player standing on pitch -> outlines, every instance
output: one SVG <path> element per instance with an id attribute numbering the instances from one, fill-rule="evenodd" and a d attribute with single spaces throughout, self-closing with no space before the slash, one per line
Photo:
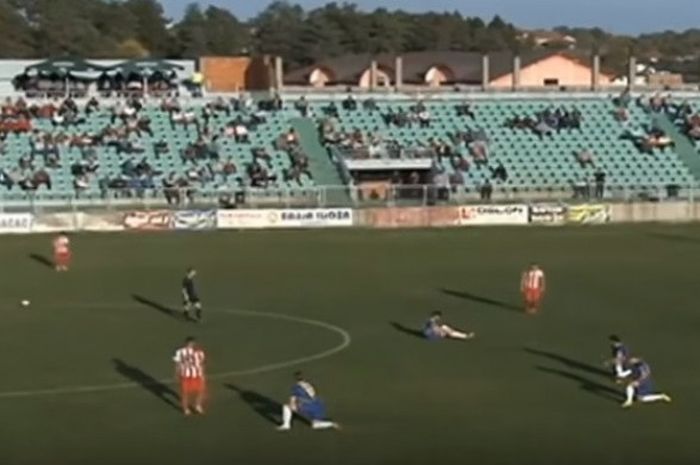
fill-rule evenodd
<path id="1" fill-rule="evenodd" d="M 525 312 L 529 314 L 535 314 L 539 312 L 541 304 L 546 288 L 545 275 L 543 271 L 538 265 L 533 263 L 528 269 L 523 272 L 521 279 L 521 291 L 525 305 Z"/>
<path id="2" fill-rule="evenodd" d="M 70 264 L 71 255 L 70 248 L 70 241 L 65 232 L 61 232 L 54 238 L 53 243 L 54 261 L 55 271 L 60 272 L 67 271 Z"/>
<path id="3" fill-rule="evenodd" d="M 204 366 L 205 366 L 205 353 L 197 343 L 193 337 L 188 337 L 183 347 L 177 350 L 173 359 L 175 363 L 175 376 L 180 380 L 181 396 L 181 404 L 182 410 L 185 415 L 191 415 L 190 405 L 193 405 L 192 398 L 194 398 L 194 410 L 200 414 L 204 413 L 203 403 L 205 398 L 206 386 Z"/>
<path id="4" fill-rule="evenodd" d="M 182 282 L 182 291 L 184 310 L 184 316 L 188 319 L 198 321 L 202 321 L 202 306 L 195 285 L 194 279 L 197 273 L 194 268 L 189 268 Z M 192 315 L 192 311 L 195 311 L 194 319 Z"/>

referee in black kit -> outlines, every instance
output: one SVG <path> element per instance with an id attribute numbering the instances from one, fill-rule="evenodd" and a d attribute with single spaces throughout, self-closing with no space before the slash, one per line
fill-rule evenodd
<path id="1" fill-rule="evenodd" d="M 182 281 L 182 290 L 184 309 L 184 316 L 188 319 L 200 322 L 202 319 L 202 306 L 196 288 L 194 279 L 197 273 L 196 269 L 190 267 Z M 194 318 L 192 313 L 194 310 Z"/>

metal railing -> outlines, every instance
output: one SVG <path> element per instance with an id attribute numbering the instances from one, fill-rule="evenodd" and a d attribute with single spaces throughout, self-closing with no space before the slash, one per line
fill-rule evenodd
<path id="1" fill-rule="evenodd" d="M 582 202 L 604 202 L 609 203 L 639 201 L 657 202 L 677 200 L 694 201 L 700 192 L 700 185 L 693 182 L 667 185 L 623 186 L 594 184 L 574 186 L 569 185 L 547 186 L 517 185 L 468 186 L 458 185 L 395 185 L 376 183 L 372 185 L 320 186 L 292 188 L 238 188 L 227 190 L 215 190 L 200 188 L 174 189 L 125 189 L 67 193 L 54 193 L 50 191 L 0 191 L 0 212 L 54 212 L 98 210 L 127 210 L 241 208 L 300 208 L 410 206 L 455 205 L 485 203 Z"/>

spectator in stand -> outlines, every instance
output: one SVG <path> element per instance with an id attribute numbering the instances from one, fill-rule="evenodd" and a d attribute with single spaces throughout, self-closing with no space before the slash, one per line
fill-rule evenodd
<path id="1" fill-rule="evenodd" d="M 246 126 L 240 118 L 235 124 L 234 131 L 234 138 L 237 143 L 250 143 L 249 134 L 248 128 Z"/>
<path id="2" fill-rule="evenodd" d="M 170 151 L 169 146 L 166 140 L 162 139 L 154 143 L 154 152 L 156 159 L 159 159 L 161 155 L 164 155 L 169 153 Z"/>
<path id="3" fill-rule="evenodd" d="M 461 154 L 457 153 L 450 159 L 453 169 L 457 172 L 467 172 L 469 169 L 469 163 Z"/>
<path id="4" fill-rule="evenodd" d="M 374 98 L 370 97 L 370 98 L 364 100 L 363 103 L 363 108 L 364 110 L 369 112 L 376 111 L 378 108 L 376 100 Z"/>
<path id="5" fill-rule="evenodd" d="M 306 96 L 301 96 L 295 103 L 295 109 L 300 113 L 302 117 L 308 117 L 309 115 L 309 108 L 308 103 L 305 97 Z"/>
<path id="6" fill-rule="evenodd" d="M 339 112 L 337 106 L 332 100 L 328 105 L 323 107 L 322 110 L 324 114 L 325 115 L 329 117 L 335 118 L 339 118 Z"/>
<path id="7" fill-rule="evenodd" d="M 85 109 L 85 113 L 88 117 L 89 116 L 93 113 L 98 112 L 100 107 L 98 101 L 95 97 L 91 97 L 89 101 L 87 103 Z"/>
<path id="8" fill-rule="evenodd" d="M 481 141 L 474 141 L 470 146 L 470 151 L 475 164 L 478 166 L 484 165 L 488 163 L 488 151 L 487 147 L 485 143 Z"/>
<path id="9" fill-rule="evenodd" d="M 178 181 L 174 172 L 170 172 L 168 176 L 163 178 L 162 183 L 163 192 L 167 203 L 170 205 L 176 205 L 180 203 L 180 196 L 178 186 Z"/>
<path id="10" fill-rule="evenodd" d="M 535 125 L 534 130 L 535 132 L 541 140 L 548 136 L 550 137 L 553 136 L 554 129 L 544 120 L 541 120 Z"/>
<path id="11" fill-rule="evenodd" d="M 600 167 L 595 171 L 594 175 L 595 189 L 594 194 L 597 199 L 602 199 L 605 194 L 605 190 L 606 174 Z"/>
<path id="12" fill-rule="evenodd" d="M 628 122 L 630 118 L 630 114 L 628 109 L 625 107 L 620 106 L 616 108 L 614 115 L 615 115 L 615 119 L 619 122 L 624 123 Z"/>
<path id="13" fill-rule="evenodd" d="M 139 132 L 144 132 L 149 135 L 149 137 L 154 138 L 154 133 L 151 127 L 151 119 L 146 116 L 144 116 L 139 118 L 136 122 L 136 127 Z"/>
<path id="14" fill-rule="evenodd" d="M 494 170 L 493 168 L 492 174 L 493 178 L 499 181 L 503 182 L 507 182 L 508 178 L 508 173 L 506 168 L 499 160 L 498 164 Z"/>
<path id="15" fill-rule="evenodd" d="M 218 135 L 214 135 L 208 144 L 207 149 L 208 158 L 212 160 L 217 160 L 220 158 L 221 148 Z"/>
<path id="16" fill-rule="evenodd" d="M 5 186 L 7 190 L 11 190 L 15 183 L 11 176 L 8 172 L 3 169 L 0 169 L 0 185 Z"/>
<path id="17" fill-rule="evenodd" d="M 40 168 L 34 172 L 32 182 L 35 189 L 39 189 L 42 185 L 46 187 L 46 189 L 51 190 L 52 186 L 51 178 L 47 170 L 43 168 Z"/>
<path id="18" fill-rule="evenodd" d="M 232 176 L 236 174 L 237 170 L 236 166 L 233 161 L 231 157 L 228 157 L 224 163 L 222 167 L 222 176 L 224 180 L 224 181 L 228 181 L 229 176 Z"/>
<path id="19" fill-rule="evenodd" d="M 284 142 L 287 149 L 295 147 L 297 147 L 299 143 L 298 136 L 294 128 L 290 128 L 286 135 L 285 136 Z"/>
<path id="20" fill-rule="evenodd" d="M 349 94 L 343 102 L 342 105 L 343 109 L 347 111 L 355 111 L 357 108 L 357 103 L 352 94 Z"/>
<path id="21" fill-rule="evenodd" d="M 80 175 L 75 177 L 74 182 L 74 188 L 76 191 L 76 196 L 79 196 L 80 192 L 87 190 L 89 187 L 89 181 L 87 175 L 83 174 Z"/>
<path id="22" fill-rule="evenodd" d="M 582 169 L 586 167 L 594 165 L 594 156 L 591 150 L 587 149 L 584 149 L 579 152 L 576 155 L 577 160 Z"/>
<path id="23" fill-rule="evenodd" d="M 486 201 L 490 201 L 492 197 L 493 187 L 489 179 L 485 178 L 479 187 L 480 199 Z"/>
<path id="24" fill-rule="evenodd" d="M 429 128 L 431 124 L 431 115 L 427 108 L 423 107 L 421 111 L 417 113 L 417 117 L 419 124 L 421 128 Z"/>
<path id="25" fill-rule="evenodd" d="M 467 117 L 474 120 L 477 118 L 471 107 L 471 104 L 468 102 L 464 102 L 457 105 L 456 110 L 457 116 L 462 117 Z"/>

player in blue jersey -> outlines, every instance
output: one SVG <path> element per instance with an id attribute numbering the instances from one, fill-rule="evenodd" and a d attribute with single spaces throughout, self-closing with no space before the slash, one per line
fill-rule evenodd
<path id="1" fill-rule="evenodd" d="M 612 358 L 607 363 L 613 367 L 613 374 L 618 382 L 622 381 L 630 375 L 631 371 L 628 365 L 629 351 L 618 335 L 610 335 L 609 339 L 611 346 L 611 350 Z"/>
<path id="2" fill-rule="evenodd" d="M 650 366 L 642 359 L 633 357 L 629 359 L 630 374 L 629 379 L 630 381 L 626 389 L 626 400 L 622 405 L 623 408 L 628 408 L 632 406 L 635 400 L 644 403 L 657 402 L 661 401 L 666 402 L 671 402 L 671 398 L 667 394 L 654 392 L 654 388 L 652 383 Z"/>
<path id="3" fill-rule="evenodd" d="M 331 421 L 327 418 L 325 406 L 322 400 L 317 397 L 315 388 L 309 382 L 305 380 L 301 372 L 296 372 L 294 375 L 296 381 L 291 391 L 291 396 L 288 404 L 283 405 L 282 412 L 282 424 L 277 429 L 281 431 L 287 431 L 291 429 L 291 425 L 294 414 L 301 416 L 310 422 L 313 429 L 319 430 L 324 429 L 339 429 L 340 427 L 338 423 Z"/>
<path id="4" fill-rule="evenodd" d="M 438 311 L 432 313 L 428 320 L 426 322 L 423 329 L 423 335 L 430 340 L 436 340 L 448 338 L 463 340 L 470 339 L 476 335 L 473 332 L 467 333 L 457 330 L 444 323 L 442 319 L 442 313 Z"/>
<path id="5" fill-rule="evenodd" d="M 193 319 L 192 313 L 194 310 L 194 319 L 197 321 L 201 321 L 202 317 L 202 307 L 200 299 L 196 289 L 195 282 L 194 280 L 197 273 L 194 268 L 189 268 L 182 282 L 182 291 L 184 311 L 185 318 Z"/>

